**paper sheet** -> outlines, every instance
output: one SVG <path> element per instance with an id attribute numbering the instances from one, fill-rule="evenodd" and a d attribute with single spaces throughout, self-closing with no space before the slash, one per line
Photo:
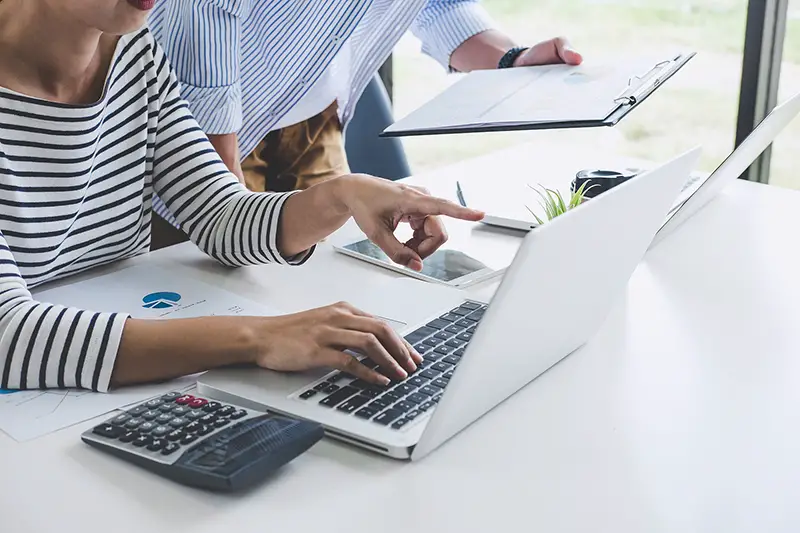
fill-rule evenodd
<path id="1" fill-rule="evenodd" d="M 35 297 L 38 301 L 77 307 L 98 312 L 126 312 L 135 318 L 165 319 L 220 315 L 274 316 L 280 313 L 267 306 L 259 304 L 195 279 L 181 269 L 166 269 L 147 264 L 143 264 L 70 285 L 36 292 Z M 174 390 L 185 390 L 195 384 L 196 375 L 164 383 L 125 388 L 108 393 L 95 393 L 76 389 L 60 390 L 0 391 L 0 429 L 18 441 L 26 441 Z"/>

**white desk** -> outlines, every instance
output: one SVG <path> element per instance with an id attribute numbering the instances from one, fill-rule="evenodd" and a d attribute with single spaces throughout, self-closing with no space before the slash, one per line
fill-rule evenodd
<path id="1" fill-rule="evenodd" d="M 21 445 L 0 434 L 0 530 L 11 533 L 50 533 L 73 527 L 83 532 L 298 532 L 517 531 L 618 533 L 800 531 L 800 507 L 796 502 L 800 478 L 800 260 L 795 233 L 800 226 L 800 194 L 759 185 L 738 182 L 649 254 L 632 279 L 627 293 L 595 339 L 420 463 L 400 463 L 325 440 L 289 466 L 270 482 L 243 495 L 221 496 L 184 488 L 82 445 L 78 435 L 90 422 Z M 147 261 L 188 266 L 201 278 L 248 297 L 263 297 L 289 311 L 345 299 L 355 278 L 366 289 L 387 279 L 388 273 L 337 255 L 323 245 L 314 260 L 302 268 L 263 267 L 228 272 L 207 261 L 188 244 L 154 254 Z M 452 195 L 452 179 L 489 170 L 496 182 L 509 169 L 521 168 L 531 151 L 517 151 L 442 172 L 423 181 Z"/>

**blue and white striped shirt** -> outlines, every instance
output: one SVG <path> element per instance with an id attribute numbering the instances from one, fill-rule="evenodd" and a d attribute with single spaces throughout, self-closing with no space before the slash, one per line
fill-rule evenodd
<path id="1" fill-rule="evenodd" d="M 149 22 L 153 33 L 165 49 L 182 83 L 182 93 L 204 131 L 209 134 L 238 133 L 242 157 L 248 155 L 256 146 L 304 96 L 335 58 L 338 78 L 344 80 L 337 92 L 341 119 L 345 125 L 351 117 L 358 99 L 371 78 L 409 28 L 423 42 L 423 51 L 448 68 L 451 53 L 469 37 L 493 27 L 492 20 L 475 0 L 162 0 L 157 2 Z"/>

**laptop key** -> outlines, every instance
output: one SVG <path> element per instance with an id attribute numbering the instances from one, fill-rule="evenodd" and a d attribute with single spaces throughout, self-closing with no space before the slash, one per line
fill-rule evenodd
<path id="1" fill-rule="evenodd" d="M 451 355 L 445 358 L 441 361 L 455 365 L 457 365 L 460 361 L 460 356 Z"/>
<path id="2" fill-rule="evenodd" d="M 313 388 L 302 393 L 299 397 L 302 399 L 307 399 L 312 397 L 317 394 L 318 391 L 314 390 Z"/>
<path id="3" fill-rule="evenodd" d="M 314 390 L 320 391 L 324 391 L 324 389 L 330 384 L 326 382 L 322 382 L 324 383 L 320 383 L 314 386 Z"/>
<path id="4" fill-rule="evenodd" d="M 442 345 L 438 346 L 437 346 L 434 351 L 435 352 L 443 355 L 447 355 L 451 353 L 456 349 L 452 347 L 445 344 Z"/>
<path id="5" fill-rule="evenodd" d="M 455 325 L 451 325 L 447 327 L 443 330 L 454 335 L 461 333 L 464 329 L 465 328 Z"/>
<path id="6" fill-rule="evenodd" d="M 470 311 L 480 309 L 481 305 L 474 302 L 464 302 L 460 307 L 460 308 L 470 310 Z"/>
<path id="7" fill-rule="evenodd" d="M 385 426 L 389 424 L 404 414 L 400 410 L 394 409 L 389 409 L 384 411 L 374 418 L 373 417 L 372 421 Z"/>
<path id="8" fill-rule="evenodd" d="M 457 338 L 454 338 L 449 340 L 444 344 L 447 346 L 455 348 L 455 349 L 460 348 L 466 344 L 466 342 L 461 340 Z"/>
<path id="9" fill-rule="evenodd" d="M 406 395 L 412 392 L 416 387 L 411 385 L 407 382 L 405 382 L 396 386 L 393 390 L 394 393 L 400 395 L 401 397 Z"/>
<path id="10" fill-rule="evenodd" d="M 441 372 L 435 369 L 436 365 L 434 365 L 420 373 L 419 375 L 428 379 L 436 379 L 441 373 Z"/>
<path id="11" fill-rule="evenodd" d="M 443 377 L 443 378 L 448 380 L 453 377 L 453 372 L 452 370 L 450 371 L 445 373 Z"/>
<path id="12" fill-rule="evenodd" d="M 407 401 L 412 402 L 415 404 L 419 404 L 424 403 L 429 400 L 428 396 L 421 394 L 417 392 L 410 395 L 406 398 Z"/>
<path id="13" fill-rule="evenodd" d="M 418 410 L 424 412 L 434 407 L 435 405 L 432 401 L 428 401 L 418 406 Z"/>
<path id="14" fill-rule="evenodd" d="M 410 410 L 415 408 L 416 404 L 411 402 L 405 401 L 401 401 L 392 406 L 392 409 L 397 409 L 403 412 L 406 412 Z"/>
<path id="15" fill-rule="evenodd" d="M 453 309 L 450 313 L 458 316 L 463 317 L 467 315 L 473 311 L 473 310 L 466 309 L 459 307 L 460 308 Z"/>
<path id="16" fill-rule="evenodd" d="M 430 351 L 434 348 L 423 344 L 419 344 L 413 347 L 419 354 L 423 355 Z"/>
<path id="17" fill-rule="evenodd" d="M 340 387 L 334 384 L 329 384 L 328 386 L 324 388 L 322 392 L 327 393 L 329 394 L 337 391 Z"/>
<path id="18" fill-rule="evenodd" d="M 336 374 L 328 378 L 326 381 L 330 383 L 336 383 L 350 376 L 343 372 L 337 372 Z"/>
<path id="19" fill-rule="evenodd" d="M 422 327 L 407 335 L 404 339 L 412 345 L 416 344 L 425 338 L 435 333 L 436 331 L 435 329 L 428 327 Z"/>
<path id="20" fill-rule="evenodd" d="M 437 370 L 441 372 L 445 372 L 449 370 L 452 365 L 443 361 L 440 361 L 431 367 L 431 369 L 433 369 Z"/>
<path id="21" fill-rule="evenodd" d="M 447 314 L 441 316 L 440 318 L 448 322 L 455 322 L 463 318 L 459 315 L 451 313 L 447 313 Z"/>
<path id="22" fill-rule="evenodd" d="M 395 402 L 393 401 L 382 397 L 377 399 L 376 399 L 369 403 L 368 406 L 376 409 L 381 410 L 387 408 L 391 404 Z"/>
<path id="23" fill-rule="evenodd" d="M 384 394 L 380 397 L 380 400 L 382 400 L 386 402 L 393 403 L 400 400 L 403 396 L 390 391 Z"/>
<path id="24" fill-rule="evenodd" d="M 450 339 L 452 335 L 445 331 L 440 331 L 434 335 L 434 338 L 438 339 L 442 341 L 446 341 Z"/>
<path id="25" fill-rule="evenodd" d="M 364 419 L 368 419 L 372 417 L 378 413 L 379 409 L 368 406 L 361 409 L 355 412 L 355 416 Z"/>
<path id="26" fill-rule="evenodd" d="M 470 342 L 471 341 L 472 335 L 471 333 L 462 333 L 456 337 L 457 339 L 466 343 Z"/>
<path id="27" fill-rule="evenodd" d="M 320 400 L 319 405 L 327 407 L 334 407 L 355 394 L 359 392 L 359 389 L 351 386 L 346 386 Z"/>
<path id="28" fill-rule="evenodd" d="M 450 322 L 448 322 L 439 318 L 437 318 L 427 324 L 427 326 L 436 330 L 439 330 L 447 328 L 450 324 Z"/>
<path id="29" fill-rule="evenodd" d="M 407 383 L 412 386 L 415 387 L 421 387 L 425 385 L 428 380 L 428 378 L 422 377 L 421 373 L 419 376 L 415 376 L 408 380 Z"/>
<path id="30" fill-rule="evenodd" d="M 365 396 L 359 395 L 351 398 L 339 405 L 336 409 L 349 414 L 353 412 L 367 403 L 371 399 Z"/>
<path id="31" fill-rule="evenodd" d="M 463 347 L 453 352 L 453 355 L 460 357 L 463 356 L 463 355 L 465 351 L 465 347 Z"/>
<path id="32" fill-rule="evenodd" d="M 468 328 L 474 325 L 474 322 L 470 321 L 466 319 L 461 319 L 454 324 L 463 328 Z"/>
<path id="33" fill-rule="evenodd" d="M 430 385 L 427 385 L 423 387 L 417 392 L 424 394 L 428 396 L 434 396 L 439 393 L 441 389 L 439 387 L 435 387 Z"/>
<path id="34" fill-rule="evenodd" d="M 405 417 L 406 420 L 411 421 L 415 419 L 423 413 L 417 410 L 407 414 Z"/>
<path id="35" fill-rule="evenodd" d="M 381 393 L 381 391 L 376 389 L 363 389 L 360 394 L 370 399 L 378 397 Z"/>
<path id="36" fill-rule="evenodd" d="M 391 429 L 399 429 L 403 427 L 408 424 L 411 420 L 409 420 L 406 418 L 401 418 L 393 423 L 391 427 L 393 428 Z"/>
<path id="37" fill-rule="evenodd" d="M 449 380 L 440 378 L 435 380 L 431 382 L 431 385 L 438 387 L 442 389 L 446 388 L 449 382 Z"/>
<path id="38" fill-rule="evenodd" d="M 433 348 L 439 345 L 441 342 L 440 340 L 432 337 L 423 341 L 421 344 L 424 346 L 427 346 Z"/>
<path id="39" fill-rule="evenodd" d="M 467 331 L 470 335 L 474 334 L 477 327 L 477 325 L 473 325 L 473 326 L 468 328 Z"/>

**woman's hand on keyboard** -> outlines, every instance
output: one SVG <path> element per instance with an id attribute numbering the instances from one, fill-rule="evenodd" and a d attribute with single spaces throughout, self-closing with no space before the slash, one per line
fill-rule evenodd
<path id="1" fill-rule="evenodd" d="M 257 359 L 258 366 L 277 371 L 300 371 L 322 367 L 335 368 L 372 383 L 388 384 L 389 378 L 400 381 L 416 370 L 416 363 L 421 362 L 421 356 L 385 322 L 344 303 L 329 306 L 295 314 L 268 318 L 265 323 L 265 331 L 258 332 L 263 338 Z M 380 365 L 379 369 L 373 370 L 343 350 L 351 350 L 368 356 L 371 360 Z"/>

